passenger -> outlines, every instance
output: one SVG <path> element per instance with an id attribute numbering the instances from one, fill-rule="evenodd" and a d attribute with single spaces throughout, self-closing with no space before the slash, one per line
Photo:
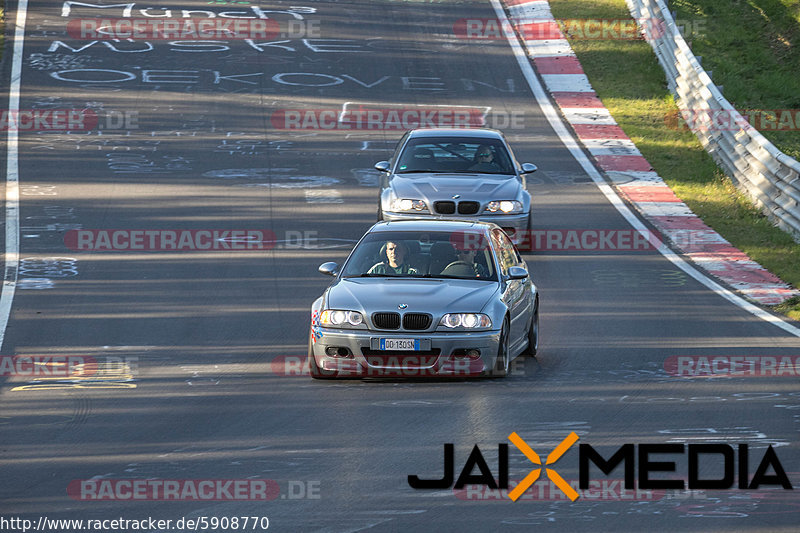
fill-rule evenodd
<path id="1" fill-rule="evenodd" d="M 494 173 L 503 169 L 494 160 L 494 155 L 491 149 L 488 145 L 479 145 L 475 153 L 474 160 L 474 164 L 468 169 L 469 171 L 480 172 Z"/>

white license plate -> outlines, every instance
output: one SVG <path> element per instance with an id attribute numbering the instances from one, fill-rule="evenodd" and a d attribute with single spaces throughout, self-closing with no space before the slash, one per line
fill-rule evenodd
<path id="1" fill-rule="evenodd" d="M 385 350 L 390 351 L 394 350 L 411 351 L 420 351 L 420 339 L 406 339 L 380 338 L 380 350 Z"/>

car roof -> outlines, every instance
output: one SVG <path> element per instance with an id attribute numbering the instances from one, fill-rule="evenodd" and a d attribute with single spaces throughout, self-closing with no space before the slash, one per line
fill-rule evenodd
<path id="1" fill-rule="evenodd" d="M 376 223 L 367 233 L 395 231 L 442 231 L 447 232 L 464 231 L 469 230 L 482 232 L 491 230 L 500 227 L 493 223 L 487 222 L 450 219 L 413 219 L 409 220 L 384 221 Z"/>
<path id="2" fill-rule="evenodd" d="M 453 136 L 475 138 L 487 138 L 503 140 L 503 134 L 498 130 L 487 128 L 419 128 L 410 131 L 409 138 Z"/>

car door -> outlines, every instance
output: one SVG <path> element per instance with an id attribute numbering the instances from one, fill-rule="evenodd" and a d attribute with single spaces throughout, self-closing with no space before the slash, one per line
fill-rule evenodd
<path id="1" fill-rule="evenodd" d="M 492 233 L 493 246 L 500 265 L 501 274 L 505 282 L 505 289 L 502 295 L 502 299 L 510 311 L 510 346 L 518 345 L 527 334 L 527 328 L 531 314 L 531 300 L 529 287 L 530 279 L 516 280 L 507 279 L 509 267 L 520 266 L 527 269 L 524 263 L 505 232 L 496 228 Z"/>

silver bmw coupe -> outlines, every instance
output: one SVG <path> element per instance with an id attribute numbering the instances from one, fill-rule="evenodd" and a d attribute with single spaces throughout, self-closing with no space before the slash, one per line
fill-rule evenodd
<path id="1" fill-rule="evenodd" d="M 532 221 L 531 197 L 526 188 L 525 175 L 533 172 L 538 168 L 531 163 L 518 164 L 502 132 L 491 129 L 416 129 L 408 132 L 400 139 L 392 159 L 376 163 L 375 168 L 381 172 L 381 189 L 378 211 L 378 220 L 395 220 L 426 217 L 441 217 L 488 221 L 498 224 L 514 239 L 517 232 L 530 230 Z"/>
<path id="2" fill-rule="evenodd" d="M 321 264 L 319 271 L 336 279 L 313 304 L 308 348 L 310 375 L 318 379 L 342 377 L 444 377 L 505 376 L 509 371 L 510 361 L 522 353 L 536 355 L 539 336 L 539 296 L 526 264 L 503 229 L 490 223 L 455 220 L 408 220 L 376 223 L 359 241 L 342 266 L 332 262 Z"/>

